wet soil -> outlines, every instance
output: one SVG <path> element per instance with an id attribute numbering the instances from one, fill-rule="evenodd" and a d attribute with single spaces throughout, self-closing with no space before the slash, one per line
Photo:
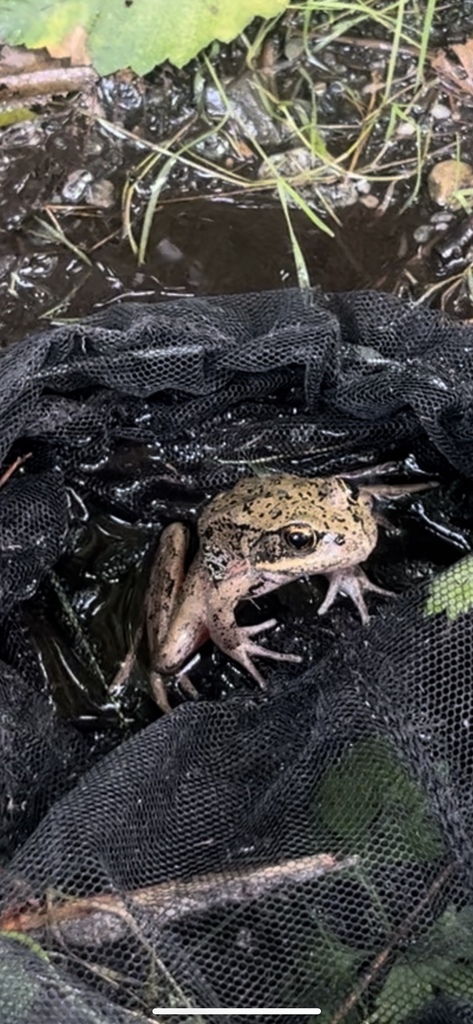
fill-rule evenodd
<path id="1" fill-rule="evenodd" d="M 296 286 L 297 275 L 283 212 L 276 198 L 234 199 L 223 196 L 186 196 L 163 200 L 155 214 L 144 265 L 140 267 L 123 233 L 119 199 L 125 170 L 107 166 L 105 173 L 115 186 L 115 206 L 107 212 L 84 206 L 68 211 L 59 194 L 70 175 L 83 165 L 81 131 L 64 124 L 62 119 L 48 123 L 48 130 L 37 139 L 37 126 L 13 130 L 3 141 L 5 155 L 0 203 L 0 328 L 2 345 L 8 345 L 36 328 L 68 318 L 80 318 L 110 302 L 130 298 L 150 301 L 177 295 L 231 293 Z M 393 291 L 398 286 L 403 267 L 418 249 L 412 233 L 422 220 L 417 207 L 401 214 L 394 206 L 380 213 L 356 204 L 338 212 L 332 239 L 316 228 L 299 209 L 290 214 L 304 255 L 312 284 L 331 291 L 368 287 Z M 46 209 L 52 207 L 69 241 L 89 256 L 86 264 L 62 243 L 44 235 L 44 224 L 49 225 Z M 40 151 L 32 159 L 30 135 Z"/>
<path id="2" fill-rule="evenodd" d="M 81 317 L 106 304 L 131 297 L 148 301 L 183 294 L 213 294 L 286 287 L 298 282 L 287 226 L 274 187 L 257 192 L 218 179 L 218 167 L 254 185 L 264 164 L 253 140 L 283 166 L 299 140 L 282 123 L 278 105 L 270 116 L 261 98 L 260 86 L 270 87 L 295 118 L 317 117 L 317 129 L 334 158 L 356 142 L 386 69 L 389 53 L 382 38 L 342 39 L 320 51 L 316 32 L 310 42 L 314 50 L 301 53 L 297 25 L 291 24 L 266 46 L 262 69 L 248 70 L 241 43 L 224 48 L 214 64 L 230 99 L 232 115 L 223 129 L 211 129 L 222 113 L 218 92 L 200 66 L 183 70 L 162 67 L 143 81 L 126 72 L 97 83 L 84 93 L 29 104 L 33 119 L 0 132 L 0 345 L 5 346 L 46 323 Z M 427 70 L 425 87 L 416 94 L 408 125 L 401 119 L 391 140 L 388 131 L 389 109 L 383 110 L 353 163 L 355 178 L 343 181 L 343 174 L 325 188 L 325 204 L 301 182 L 300 195 L 333 230 L 333 239 L 318 229 L 296 205 L 290 213 L 312 285 L 328 290 L 377 288 L 419 298 L 432 288 L 431 303 L 442 303 L 443 281 L 460 274 L 443 305 L 456 314 L 471 315 L 469 283 L 460 276 L 470 264 L 471 220 L 467 209 L 451 209 L 433 201 L 427 188 L 430 168 L 446 156 L 470 160 L 473 107 L 469 80 L 462 86 L 448 78 L 456 58 L 445 48 L 441 74 Z M 124 189 L 135 181 L 128 223 L 138 241 L 147 204 L 165 160 L 141 177 L 142 160 L 151 156 L 148 146 L 158 142 L 172 149 L 205 135 L 191 155 L 210 162 L 215 174 L 177 160 L 160 191 L 143 265 L 139 265 L 125 234 Z M 415 54 L 401 47 L 396 82 L 410 88 L 415 70 Z M 418 139 L 427 154 L 416 186 Z M 446 48 L 445 33 L 453 30 L 444 19 L 434 38 Z M 197 71 L 205 83 L 196 88 Z M 377 163 L 380 147 L 387 156 Z"/>

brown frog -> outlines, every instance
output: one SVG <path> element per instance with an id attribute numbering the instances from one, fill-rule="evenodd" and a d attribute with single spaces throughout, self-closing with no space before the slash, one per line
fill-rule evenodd
<path id="1" fill-rule="evenodd" d="M 198 521 L 199 549 L 186 574 L 185 563 L 190 531 L 181 523 L 171 524 L 163 531 L 152 572 L 147 602 L 147 627 L 152 666 L 151 683 L 155 699 L 162 708 L 168 709 L 164 677 L 178 673 L 187 689 L 195 694 L 192 684 L 180 672 L 208 637 L 223 651 L 244 667 L 262 688 L 265 681 L 253 662 L 254 657 L 269 658 L 280 661 L 301 661 L 296 655 L 275 652 L 255 642 L 254 637 L 277 624 L 275 618 L 248 627 L 237 626 L 234 610 L 240 601 L 255 598 L 305 575 L 324 574 L 329 581 L 328 591 L 317 613 L 324 615 L 339 594 L 346 595 L 355 603 L 364 624 L 369 618 L 364 596 L 365 590 L 392 597 L 391 593 L 371 583 L 360 566 L 376 546 L 378 529 L 373 509 L 373 492 L 403 493 L 420 487 L 389 488 L 361 487 L 356 491 L 343 478 L 305 478 L 283 473 L 240 479 L 231 490 L 218 494 L 203 509 Z"/>

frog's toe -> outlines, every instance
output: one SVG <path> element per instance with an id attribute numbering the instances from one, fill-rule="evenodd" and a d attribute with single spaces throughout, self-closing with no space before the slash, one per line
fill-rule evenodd
<path id="1" fill-rule="evenodd" d="M 258 657 L 287 662 L 300 663 L 302 658 L 298 655 L 274 651 L 255 643 L 251 641 L 245 641 L 238 650 L 232 652 L 232 657 L 240 662 L 262 689 L 266 688 L 266 681 L 254 664 L 252 658 Z"/>
<path id="2" fill-rule="evenodd" d="M 324 600 L 317 611 L 319 615 L 325 614 L 332 605 L 339 594 L 349 597 L 355 605 L 360 615 L 363 624 L 367 624 L 370 618 L 363 592 L 370 591 L 388 597 L 396 597 L 394 593 L 378 586 L 370 581 L 364 572 L 358 565 L 349 569 L 341 569 L 325 574 L 329 581 L 329 587 Z"/>
<path id="3" fill-rule="evenodd" d="M 234 653 L 233 657 L 240 662 L 240 663 L 264 691 L 267 687 L 267 683 L 263 675 L 259 671 L 253 663 L 247 648 L 246 647 L 241 649 L 238 653 Z"/>
<path id="4" fill-rule="evenodd" d="M 171 710 L 171 706 L 168 699 L 166 685 L 165 681 L 161 675 L 161 674 L 156 671 L 151 671 L 149 679 L 150 685 L 153 697 L 157 705 L 163 713 L 168 714 Z"/>
<path id="5" fill-rule="evenodd" d="M 277 620 L 273 618 L 260 623 L 244 627 L 240 627 L 241 631 L 244 632 L 245 636 L 254 636 L 277 625 Z"/>
<path id="6" fill-rule="evenodd" d="M 268 658 L 274 660 L 299 663 L 302 659 L 299 655 L 274 651 L 260 645 L 251 643 L 247 645 L 246 649 L 252 656 L 256 656 Z"/>

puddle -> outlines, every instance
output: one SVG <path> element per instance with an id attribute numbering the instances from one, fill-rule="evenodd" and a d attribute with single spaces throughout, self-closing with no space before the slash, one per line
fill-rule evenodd
<path id="1" fill-rule="evenodd" d="M 432 285 L 432 302 L 440 302 L 445 281 L 469 265 L 470 232 L 462 230 L 467 213 L 440 208 L 428 197 L 428 169 L 443 157 L 455 157 L 460 117 L 465 136 L 461 157 L 468 160 L 472 109 L 433 79 L 418 99 L 413 124 L 401 122 L 398 134 L 385 142 L 387 111 L 352 160 L 352 177 L 337 172 L 336 155 L 355 146 L 360 123 L 389 55 L 376 39 L 371 46 L 336 43 L 306 59 L 301 52 L 295 59 L 284 57 L 287 39 L 271 72 L 245 71 L 244 53 L 236 46 L 224 48 L 218 70 L 231 98 L 233 117 L 221 131 L 211 125 L 222 115 L 216 90 L 207 83 L 197 92 L 194 69 L 160 69 L 143 81 L 127 73 L 104 80 L 92 94 L 52 101 L 34 120 L 5 129 L 0 136 L 0 325 L 2 345 L 8 345 L 44 323 L 85 316 L 101 306 L 128 298 L 150 300 L 185 294 L 218 294 L 282 288 L 298 284 L 287 224 L 274 188 L 257 192 L 266 161 L 252 149 L 251 131 L 265 141 L 270 163 L 294 175 L 300 197 L 334 230 L 334 239 L 322 233 L 298 206 L 290 206 L 290 215 L 312 285 L 331 291 L 371 287 L 418 297 Z M 154 157 L 146 144 L 177 139 L 188 147 L 194 167 L 179 158 L 171 168 L 156 205 L 144 265 L 140 267 L 124 233 L 124 187 L 134 181 L 128 219 L 138 244 L 147 204 L 166 157 L 144 174 L 142 162 Z M 270 80 L 281 103 L 290 104 L 291 116 L 317 117 L 317 129 L 333 160 L 320 179 L 310 177 L 318 162 L 281 121 L 271 120 L 257 89 Z M 432 153 L 419 181 L 419 200 L 408 205 L 417 185 L 416 124 Z M 456 281 L 447 308 L 470 315 L 468 282 Z M 414 57 L 402 51 L 399 69 L 409 83 Z M 376 160 L 381 146 L 386 152 L 378 167 Z M 302 169 L 298 178 L 296 152 Z"/>
<path id="2" fill-rule="evenodd" d="M 155 215 L 148 243 L 146 263 L 140 268 L 127 240 L 122 236 L 120 212 L 115 209 L 106 214 L 91 210 L 62 217 L 61 224 L 70 243 L 86 252 L 91 265 L 85 264 L 68 248 L 44 237 L 38 218 L 45 224 L 48 216 L 39 207 L 45 204 L 43 176 L 48 174 L 48 156 L 44 152 L 37 168 L 31 170 L 31 152 L 12 162 L 4 176 L 2 218 L 9 226 L 0 231 L 0 292 L 2 299 L 0 325 L 3 344 L 9 344 L 41 326 L 67 318 L 80 318 L 109 303 L 129 298 L 150 301 L 177 295 L 234 293 L 272 289 L 297 285 L 296 271 L 285 219 L 277 200 L 260 200 L 249 205 L 230 199 L 189 198 L 163 202 Z M 389 208 L 381 215 L 358 204 L 337 213 L 341 225 L 333 224 L 334 239 L 322 233 L 297 209 L 290 212 L 312 284 L 328 291 L 368 288 L 396 290 L 405 262 L 414 257 L 417 246 L 412 234 L 422 220 L 417 208 L 400 215 L 396 209 Z M 22 202 L 28 201 L 39 212 L 25 217 L 15 209 L 14 193 L 18 182 L 23 182 Z M 68 151 L 68 160 L 73 161 L 78 152 Z M 61 169 L 62 178 L 67 177 L 65 167 Z"/>

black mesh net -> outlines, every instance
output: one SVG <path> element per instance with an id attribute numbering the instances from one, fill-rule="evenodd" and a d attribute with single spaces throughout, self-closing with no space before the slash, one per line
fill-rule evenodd
<path id="1" fill-rule="evenodd" d="M 253 1008 L 257 1012 L 299 1010 L 331 1024 L 418 1024 L 473 1021 L 473 637 L 472 628 L 473 328 L 380 293 L 305 294 L 288 292 L 114 306 L 82 322 L 39 333 L 1 354 L 0 586 L 1 900 L 0 1018 L 9 1024 L 142 1021 L 162 1017 L 167 1009 Z M 140 633 L 149 570 L 161 528 L 176 520 L 195 525 L 201 503 L 245 476 L 280 471 L 315 478 L 380 468 L 384 481 L 435 481 L 439 486 L 384 502 L 382 535 L 366 569 L 377 584 L 397 592 L 396 599 L 369 594 L 370 623 L 363 626 L 353 605 L 341 596 L 323 618 L 316 617 L 326 586 L 320 577 L 295 582 L 237 610 L 238 621 L 249 624 L 277 618 L 270 646 L 302 657 L 301 664 L 264 664 L 268 688 L 263 693 L 238 665 L 207 641 L 191 673 L 200 698 L 191 702 L 176 679 L 169 682 L 170 715 L 159 715 L 148 689 L 149 653 Z"/>

